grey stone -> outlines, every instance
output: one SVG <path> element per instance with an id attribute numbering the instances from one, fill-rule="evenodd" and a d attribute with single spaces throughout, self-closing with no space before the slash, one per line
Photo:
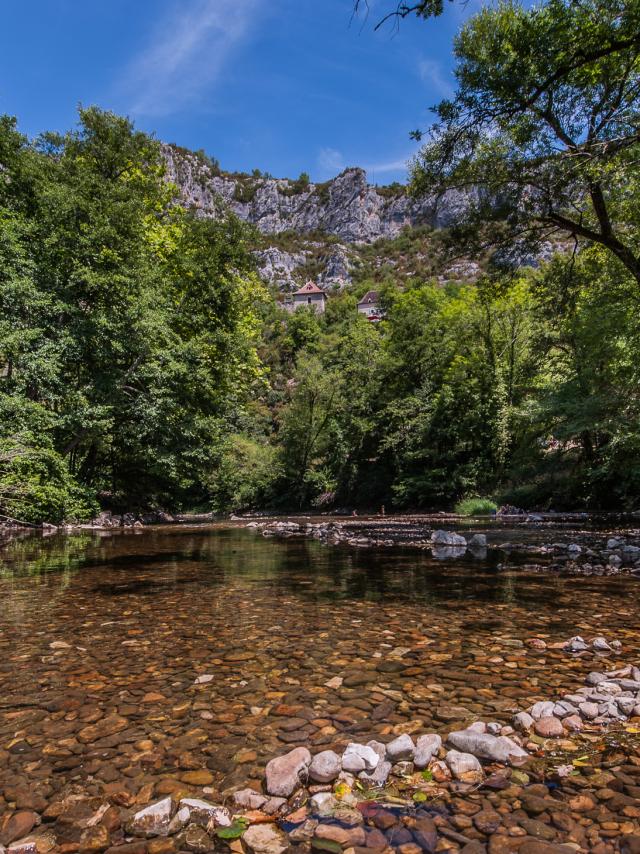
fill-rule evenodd
<path id="1" fill-rule="evenodd" d="M 618 684 L 620 688 L 626 691 L 640 691 L 640 680 L 632 679 L 627 679 L 623 678 L 617 680 L 617 684 Z"/>
<path id="2" fill-rule="evenodd" d="M 615 695 L 622 693 L 623 689 L 621 685 L 616 682 L 612 681 L 604 681 L 599 683 L 597 687 L 600 694 Z"/>
<path id="3" fill-rule="evenodd" d="M 328 750 L 320 752 L 314 756 L 309 767 L 309 776 L 311 780 L 320 783 L 326 783 L 333 782 L 338 776 L 342 768 L 341 757 L 332 750 Z"/>
<path id="4" fill-rule="evenodd" d="M 250 810 L 259 809 L 267 802 L 267 798 L 250 788 L 248 788 L 235 792 L 232 797 L 233 803 L 237 808 Z"/>
<path id="5" fill-rule="evenodd" d="M 450 770 L 454 778 L 461 779 L 464 775 L 472 772 L 479 775 L 482 775 L 482 766 L 476 757 L 471 754 L 457 751 L 458 750 L 449 750 L 445 757 L 445 763 Z"/>
<path id="6" fill-rule="evenodd" d="M 273 824 L 263 824 L 252 824 L 244 833 L 242 839 L 243 846 L 253 854 L 284 854 L 290 847 L 287 837 L 282 831 Z"/>
<path id="7" fill-rule="evenodd" d="M 349 743 L 342 757 L 342 767 L 344 771 L 355 774 L 365 771 L 370 772 L 374 770 L 380 761 L 379 755 L 373 748 L 356 743 Z"/>
<path id="8" fill-rule="evenodd" d="M 325 817 L 331 816 L 338 805 L 337 799 L 329 792 L 322 792 L 314 794 L 309 802 L 309 806 L 312 813 L 314 815 Z"/>
<path id="9" fill-rule="evenodd" d="M 167 835 L 173 835 L 178 833 L 188 825 L 190 817 L 190 812 L 188 808 L 180 808 L 173 817 L 170 822 Z"/>
<path id="10" fill-rule="evenodd" d="M 392 769 L 391 763 L 386 760 L 381 760 L 372 772 L 363 771 L 358 775 L 359 779 L 367 785 L 374 787 L 381 787 L 385 785 Z"/>
<path id="11" fill-rule="evenodd" d="M 367 742 L 367 746 L 376 752 L 380 760 L 384 760 L 386 757 L 386 745 L 378 740 L 372 740 Z"/>
<path id="12" fill-rule="evenodd" d="M 134 814 L 128 826 L 129 830 L 133 835 L 146 837 L 163 836 L 167 835 L 172 816 L 173 808 L 173 803 L 171 797 L 167 797 L 146 807 Z"/>
<path id="13" fill-rule="evenodd" d="M 432 759 L 438 752 L 442 745 L 442 740 L 439 734 L 426 734 L 417 739 L 414 757 L 414 764 L 417 769 L 421 769 L 426 768 Z"/>
<path id="14" fill-rule="evenodd" d="M 532 729 L 534 722 L 534 718 L 527 712 L 523 711 L 516 714 L 513 718 L 513 725 L 516 730 L 526 733 Z"/>
<path id="15" fill-rule="evenodd" d="M 553 715 L 553 709 L 555 704 L 553 702 L 545 701 L 541 701 L 534 704 L 529 711 L 530 715 L 536 720 Z"/>
<path id="16" fill-rule="evenodd" d="M 292 830 L 290 830 L 288 834 L 290 841 L 297 843 L 310 841 L 314 835 L 316 829 L 320 822 L 316 819 L 308 819 Z"/>
<path id="17" fill-rule="evenodd" d="M 442 530 L 437 530 L 432 533 L 431 538 L 431 543 L 440 546 L 463 546 L 466 548 L 467 544 L 466 539 L 462 536 L 453 532 L 449 532 Z"/>
<path id="18" fill-rule="evenodd" d="M 528 753 L 510 738 L 503 736 L 496 737 L 487 733 L 479 733 L 467 730 L 461 730 L 449 734 L 446 742 L 458 750 L 482 758 L 497 762 L 508 764 L 528 757 Z"/>
<path id="19" fill-rule="evenodd" d="M 634 709 L 637 702 L 634 697 L 617 697 L 616 702 L 620 712 L 626 716 L 630 716 L 633 712 Z"/>
<path id="20" fill-rule="evenodd" d="M 565 650 L 571 652 L 580 652 L 585 651 L 589 649 L 588 645 L 582 637 L 577 636 L 570 639 L 565 645 Z"/>
<path id="21" fill-rule="evenodd" d="M 280 797 L 269 797 L 265 804 L 260 808 L 266 815 L 276 815 L 282 808 L 286 806 L 288 802 L 286 798 Z"/>
<path id="22" fill-rule="evenodd" d="M 578 710 L 575 706 L 563 700 L 555 704 L 553 710 L 553 716 L 561 719 L 570 715 L 576 714 Z"/>
<path id="23" fill-rule="evenodd" d="M 579 705 L 579 711 L 582 717 L 588 720 L 594 720 L 598 715 L 598 708 L 597 704 L 590 702 L 584 702 Z"/>
<path id="24" fill-rule="evenodd" d="M 386 756 L 387 760 L 394 764 L 399 761 L 413 759 L 415 748 L 412 738 L 407 734 L 402 734 L 388 744 L 386 748 Z"/>
<path id="25" fill-rule="evenodd" d="M 266 765 L 266 787 L 268 794 L 283 797 L 288 797 L 302 784 L 307 780 L 309 767 L 312 758 L 310 753 L 305 747 L 298 747 L 284 755 L 273 759 Z"/>

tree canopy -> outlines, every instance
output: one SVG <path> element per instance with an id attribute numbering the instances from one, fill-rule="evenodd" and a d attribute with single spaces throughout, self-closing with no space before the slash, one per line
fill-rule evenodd
<path id="1" fill-rule="evenodd" d="M 81 495 L 88 514 L 102 495 L 113 507 L 141 508 L 201 499 L 203 474 L 211 467 L 220 435 L 260 371 L 255 349 L 258 319 L 252 306 L 262 293 L 245 246 L 246 228 L 232 216 L 215 221 L 200 219 L 176 204 L 176 189 L 167 183 L 158 143 L 123 118 L 92 108 L 81 111 L 79 128 L 65 135 L 47 134 L 30 144 L 6 116 L 0 123 L 0 313 L 0 481 L 8 484 L 0 501 L 5 514 L 58 519 L 81 512 Z"/>
<path id="2" fill-rule="evenodd" d="M 541 238 L 557 233 L 604 246 L 640 283 L 640 248 L 637 209 L 630 200 L 636 196 L 640 142 L 640 2 L 623 0 L 553 0 L 527 9 L 512 0 L 502 0 L 497 5 L 484 8 L 467 22 L 454 42 L 458 90 L 453 98 L 441 102 L 435 109 L 437 120 L 413 165 L 412 179 L 415 192 L 482 189 L 476 212 L 484 217 L 506 218 L 516 235 L 533 228 Z"/>

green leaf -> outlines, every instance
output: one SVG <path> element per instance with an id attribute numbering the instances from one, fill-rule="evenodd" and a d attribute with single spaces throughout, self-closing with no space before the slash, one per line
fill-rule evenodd
<path id="1" fill-rule="evenodd" d="M 234 820 L 232 824 L 226 827 L 217 828 L 215 832 L 217 837 L 221 839 L 234 840 L 242 836 L 249 826 L 249 823 L 247 819 L 239 818 Z"/>

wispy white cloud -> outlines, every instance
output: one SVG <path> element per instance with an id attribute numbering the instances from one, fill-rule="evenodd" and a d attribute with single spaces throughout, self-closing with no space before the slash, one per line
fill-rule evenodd
<path id="1" fill-rule="evenodd" d="M 325 177 L 332 177 L 337 173 L 343 170 L 346 164 L 343 156 L 341 152 L 331 147 L 325 147 L 320 150 L 317 160 L 317 164 Z"/>
<path id="2" fill-rule="evenodd" d="M 124 72 L 120 87 L 130 100 L 129 110 L 135 115 L 167 115 L 178 111 L 197 99 L 218 80 L 230 55 L 248 34 L 264 0 L 173 0 L 167 12 L 154 27 L 147 45 Z"/>
<path id="3" fill-rule="evenodd" d="M 389 161 L 385 161 L 363 166 L 369 175 L 373 176 L 378 173 L 380 174 L 406 171 L 410 155 L 407 155 L 406 157 L 399 159 Z"/>
<path id="4" fill-rule="evenodd" d="M 422 59 L 418 65 L 418 72 L 421 79 L 433 94 L 438 97 L 451 97 L 454 92 L 453 80 L 444 70 L 442 66 L 438 61 L 430 59 Z"/>
<path id="5" fill-rule="evenodd" d="M 368 163 L 356 160 L 353 165 L 359 165 L 365 170 L 370 181 L 376 183 L 379 176 L 392 173 L 406 174 L 408 163 L 412 155 L 408 154 L 403 157 L 395 159 L 374 161 Z M 348 164 L 343 154 L 339 150 L 329 147 L 320 149 L 317 159 L 317 165 L 322 179 L 333 177 L 344 169 Z"/>

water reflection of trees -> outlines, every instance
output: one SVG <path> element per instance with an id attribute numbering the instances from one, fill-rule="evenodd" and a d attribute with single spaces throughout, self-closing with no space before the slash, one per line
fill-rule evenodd
<path id="1" fill-rule="evenodd" d="M 0 584 L 7 598 L 15 594 L 17 612 L 23 609 L 23 597 L 16 595 L 27 587 L 46 585 L 49 597 L 64 592 L 79 573 L 98 595 L 141 593 L 149 595 L 193 583 L 204 588 L 239 588 L 257 586 L 278 596 L 295 596 L 306 602 L 324 603 L 335 600 L 400 601 L 407 600 L 433 604 L 473 602 L 552 606 L 568 594 L 576 583 L 602 593 L 609 590 L 604 579 L 568 579 L 524 572 L 500 571 L 491 552 L 489 560 L 456 559 L 451 561 L 434 561 L 427 549 L 356 549 L 346 546 L 329 547 L 307 538 L 272 539 L 262 537 L 260 532 L 234 528 L 176 527 L 136 531 L 90 532 L 15 540 L 0 551 Z"/>
<path id="2" fill-rule="evenodd" d="M 78 567 L 86 555 L 93 538 L 91 533 L 82 533 L 66 535 L 59 534 L 48 538 L 34 534 L 27 537 L 13 539 L 4 545 L 0 552 L 0 575 L 4 578 L 26 574 L 34 577 L 46 572 L 71 570 Z"/>

